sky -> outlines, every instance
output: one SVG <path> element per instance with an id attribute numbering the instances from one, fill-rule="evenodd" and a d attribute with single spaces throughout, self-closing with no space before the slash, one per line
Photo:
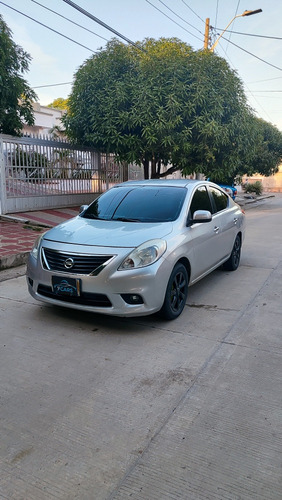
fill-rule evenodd
<path id="1" fill-rule="evenodd" d="M 195 51 L 203 48 L 206 19 L 209 18 L 211 41 L 215 42 L 223 33 L 215 49 L 216 54 L 226 59 L 231 68 L 235 70 L 243 83 L 248 102 L 258 117 L 270 122 L 282 131 L 282 37 L 281 32 L 282 4 L 281 0 L 78 0 L 74 0 L 75 4 L 87 11 L 123 36 L 133 42 L 147 38 L 176 37 L 192 46 Z M 32 56 L 28 72 L 24 76 L 30 86 L 36 91 L 40 105 L 48 105 L 57 97 L 67 98 L 71 91 L 73 79 L 78 68 L 90 57 L 106 45 L 107 41 L 117 36 L 112 32 L 86 16 L 63 0 L 0 0 L 0 13 L 12 32 L 13 40 Z M 241 16 L 245 10 L 255 10 L 261 8 L 263 12 L 250 16 Z M 235 16 L 240 16 L 235 18 L 226 31 L 226 27 Z"/>

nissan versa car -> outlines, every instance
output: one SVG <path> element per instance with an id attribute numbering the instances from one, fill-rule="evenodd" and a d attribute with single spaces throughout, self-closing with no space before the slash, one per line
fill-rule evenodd
<path id="1" fill-rule="evenodd" d="M 34 298 L 51 304 L 111 315 L 126 316 L 148 315 L 160 311 L 165 319 L 174 319 L 180 315 L 185 305 L 189 287 L 221 265 L 228 271 L 236 270 L 239 264 L 245 226 L 245 216 L 240 207 L 218 186 L 208 181 L 190 180 L 146 180 L 125 182 L 110 189 L 94 200 L 91 205 L 82 207 L 81 213 L 74 218 L 48 231 L 37 240 L 30 254 L 27 269 L 27 280 L 29 291 Z"/>

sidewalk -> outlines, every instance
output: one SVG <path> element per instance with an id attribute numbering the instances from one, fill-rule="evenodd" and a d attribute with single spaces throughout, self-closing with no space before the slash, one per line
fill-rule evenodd
<path id="1" fill-rule="evenodd" d="M 73 208 L 51 209 L 29 212 L 24 212 L 0 216 L 0 270 L 18 266 L 26 263 L 28 255 L 38 235 L 62 222 L 75 216 L 79 213 L 79 207 L 71 207 Z"/>

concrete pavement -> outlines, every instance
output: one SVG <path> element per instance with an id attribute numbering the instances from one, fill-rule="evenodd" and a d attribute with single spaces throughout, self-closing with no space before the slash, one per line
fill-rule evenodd
<path id="1" fill-rule="evenodd" d="M 282 197 L 278 197 L 247 213 L 248 228 L 243 248 L 241 264 L 235 273 L 218 270 L 190 288 L 187 303 L 182 315 L 173 322 L 165 322 L 154 316 L 143 318 L 113 318 L 48 306 L 35 301 L 28 295 L 24 275 L 0 283 L 1 316 L 0 351 L 1 399 L 0 499 L 9 500 L 282 500 L 282 437 L 281 428 L 282 406 L 282 326 L 281 300 L 282 290 L 281 229 Z"/>

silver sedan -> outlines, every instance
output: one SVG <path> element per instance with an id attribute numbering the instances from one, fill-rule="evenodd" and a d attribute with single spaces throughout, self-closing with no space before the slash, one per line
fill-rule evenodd
<path id="1" fill-rule="evenodd" d="M 37 240 L 29 256 L 27 270 L 27 280 L 29 292 L 34 298 L 51 304 L 111 315 L 126 316 L 148 315 L 160 311 L 164 318 L 170 320 L 179 317 L 185 305 L 189 287 L 221 265 L 230 272 L 236 270 L 239 265 L 245 226 L 244 212 L 219 186 L 208 181 L 188 180 L 148 180 L 127 182 L 115 186 L 97 198 L 76 217 L 48 231 Z"/>

